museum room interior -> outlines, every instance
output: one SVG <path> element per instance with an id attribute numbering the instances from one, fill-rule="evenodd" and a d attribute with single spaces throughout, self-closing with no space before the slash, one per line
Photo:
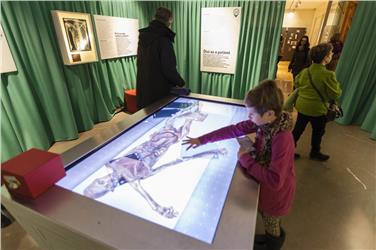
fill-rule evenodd
<path id="1" fill-rule="evenodd" d="M 295 89 L 292 66 L 303 37 L 308 37 L 310 49 L 321 43 L 332 43 L 335 36 L 340 47 L 331 69 L 343 92 L 338 100 L 344 115 L 326 124 L 321 150 L 331 157 L 323 162 L 310 157 L 312 128 L 309 124 L 298 142 L 295 151 L 300 157 L 293 160 L 296 182 L 295 198 L 291 209 L 281 222 L 286 238 L 282 247 L 268 249 L 301 250 L 325 249 L 376 250 L 376 52 L 375 48 L 376 34 L 376 2 L 371 1 L 305 0 L 264 1 L 6 1 L 1 3 L 1 34 L 2 50 L 1 73 L 1 119 L 2 211 L 1 249 L 185 249 L 254 249 L 254 234 L 263 234 L 265 229 L 262 217 L 257 211 L 259 191 L 258 179 L 244 175 L 235 156 L 239 147 L 235 139 L 206 145 L 188 152 L 182 143 L 187 137 L 196 137 L 212 130 L 248 119 L 244 101 L 246 93 L 264 79 L 275 79 L 286 101 Z M 176 57 L 176 67 L 191 94 L 171 95 L 139 110 L 135 104 L 139 30 L 148 26 L 157 8 L 163 6 L 170 9 L 173 15 L 171 30 L 175 33 L 173 47 Z M 13 159 L 17 159 L 33 148 L 60 158 L 67 175 L 34 198 L 19 196 L 8 183 L 23 185 L 26 180 L 9 180 L 4 171 Z M 154 155 L 142 164 L 151 168 L 140 168 L 141 156 L 148 150 Z M 290 113 L 294 123 L 297 119 L 298 113 L 295 107 Z M 100 193 L 101 181 L 108 181 L 105 192 Z M 115 169 L 122 164 L 134 167 L 119 171 Z"/>

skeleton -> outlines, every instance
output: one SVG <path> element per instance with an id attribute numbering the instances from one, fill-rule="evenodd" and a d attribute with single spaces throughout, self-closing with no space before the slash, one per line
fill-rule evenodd
<path id="1" fill-rule="evenodd" d="M 84 191 L 84 195 L 95 199 L 101 197 L 110 191 L 114 191 L 117 186 L 127 183 L 145 199 L 152 209 L 161 215 L 167 218 L 174 218 L 179 214 L 172 206 L 168 207 L 164 207 L 157 203 L 141 185 L 141 180 L 154 175 L 167 168 L 188 160 L 194 159 L 199 157 L 204 158 L 216 158 L 227 153 L 225 148 L 207 151 L 190 156 L 176 158 L 175 160 L 152 169 L 155 164 L 173 144 L 178 142 L 189 133 L 190 127 L 193 121 L 203 121 L 208 116 L 199 110 L 199 101 L 194 101 L 189 107 L 180 111 L 166 120 L 164 127 L 158 131 L 150 135 L 150 139 L 136 147 L 126 155 L 112 160 L 104 165 L 113 172 L 105 176 L 95 179 Z M 183 125 L 176 129 L 173 125 L 177 125 L 180 119 L 183 119 Z"/>

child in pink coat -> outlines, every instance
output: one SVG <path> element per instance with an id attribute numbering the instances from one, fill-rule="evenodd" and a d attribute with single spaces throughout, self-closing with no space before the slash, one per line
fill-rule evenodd
<path id="1" fill-rule="evenodd" d="M 254 145 L 255 151 L 250 152 L 241 146 L 238 153 L 238 158 L 240 165 L 246 172 L 259 182 L 260 186 L 259 205 L 259 211 L 262 217 L 266 233 L 265 235 L 256 235 L 255 242 L 255 247 L 259 249 L 277 250 L 281 248 L 285 239 L 285 233 L 281 226 L 281 217 L 287 215 L 292 205 L 295 192 L 294 151 L 295 149 L 293 137 L 291 133 L 292 123 L 291 117 L 288 113 L 282 112 L 283 94 L 274 81 L 270 80 L 265 80 L 253 89 L 248 92 L 245 99 L 245 106 L 247 107 L 249 119 L 240 123 L 222 128 L 196 138 L 188 138 L 182 142 L 189 145 L 188 149 L 192 147 L 194 148 L 207 143 L 228 139 L 245 135 L 252 133 L 256 133 L 256 139 Z"/>

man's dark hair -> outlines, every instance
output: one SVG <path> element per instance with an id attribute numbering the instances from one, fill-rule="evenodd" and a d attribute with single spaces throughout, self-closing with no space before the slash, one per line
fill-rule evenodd
<path id="1" fill-rule="evenodd" d="M 169 26 L 169 21 L 172 16 L 172 12 L 168 9 L 164 7 L 159 7 L 156 11 L 154 18 L 159 21 L 163 23 L 167 26 Z"/>
<path id="2" fill-rule="evenodd" d="M 324 59 L 329 53 L 333 48 L 333 46 L 329 43 L 324 43 L 320 44 L 311 48 L 310 53 L 311 58 L 314 63 L 321 63 Z"/>

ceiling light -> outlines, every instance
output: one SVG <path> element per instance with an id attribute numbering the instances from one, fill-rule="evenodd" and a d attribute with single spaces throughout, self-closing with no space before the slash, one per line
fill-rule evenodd
<path id="1" fill-rule="evenodd" d="M 287 18 L 290 19 L 294 18 L 295 14 L 294 11 L 289 11 L 287 14 Z"/>

